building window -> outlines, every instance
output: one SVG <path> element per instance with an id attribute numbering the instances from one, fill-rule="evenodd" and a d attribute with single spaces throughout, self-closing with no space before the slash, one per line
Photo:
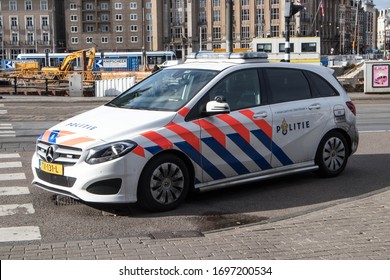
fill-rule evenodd
<path id="1" fill-rule="evenodd" d="M 152 19 L 152 14 L 151 13 L 147 13 L 146 16 L 146 20 L 151 21 Z"/>
<path id="2" fill-rule="evenodd" d="M 43 17 L 41 18 L 42 28 L 47 29 L 48 29 L 49 24 L 48 21 L 48 17 Z"/>
<path id="3" fill-rule="evenodd" d="M 121 25 L 117 25 L 116 28 L 116 32 L 123 32 L 123 26 Z"/>
<path id="4" fill-rule="evenodd" d="M 46 0 L 41 0 L 40 3 L 40 10 L 48 10 L 48 1 Z"/>
<path id="5" fill-rule="evenodd" d="M 130 31 L 133 32 L 137 32 L 138 30 L 138 26 L 136 25 L 131 25 L 130 27 Z"/>
<path id="6" fill-rule="evenodd" d="M 70 17 L 70 21 L 78 21 L 78 19 L 77 15 L 71 15 Z"/>
<path id="7" fill-rule="evenodd" d="M 16 17 L 11 17 L 11 27 L 15 27 L 14 28 L 18 26 L 18 18 Z"/>
<path id="8" fill-rule="evenodd" d="M 18 33 L 12 33 L 12 45 L 18 45 L 19 40 L 19 36 Z"/>
<path id="9" fill-rule="evenodd" d="M 26 38 L 27 36 L 27 44 L 29 45 L 33 45 L 34 43 L 34 33 L 32 33 L 28 32 Z"/>
<path id="10" fill-rule="evenodd" d="M 109 26 L 107 25 L 102 25 L 101 28 L 101 32 L 109 32 Z"/>
<path id="11" fill-rule="evenodd" d="M 263 43 L 265 44 L 257 44 L 256 49 L 257 52 L 264 52 L 271 53 L 272 51 L 272 44 L 268 43 Z"/>
<path id="12" fill-rule="evenodd" d="M 109 7 L 108 3 L 102 3 L 100 4 L 101 10 L 108 10 L 109 8 Z"/>
<path id="13" fill-rule="evenodd" d="M 147 25 L 146 27 L 146 31 L 151 32 L 152 30 L 152 25 Z"/>
<path id="14" fill-rule="evenodd" d="M 71 26 L 71 33 L 77 33 L 78 31 L 78 27 L 76 26 Z"/>
<path id="15" fill-rule="evenodd" d="M 219 7 L 220 5 L 220 0 L 213 0 L 213 6 L 215 7 Z"/>
<path id="16" fill-rule="evenodd" d="M 74 44 L 78 44 L 79 42 L 79 41 L 78 37 L 72 37 L 71 39 L 71 43 Z"/>
<path id="17" fill-rule="evenodd" d="M 279 8 L 272 8 L 271 11 L 271 19 L 279 19 Z"/>
<path id="18" fill-rule="evenodd" d="M 131 2 L 130 5 L 130 9 L 137 9 L 137 3 L 135 2 Z"/>
<path id="19" fill-rule="evenodd" d="M 93 21 L 94 20 L 94 16 L 92 15 L 87 15 L 86 17 L 86 21 Z"/>
<path id="20" fill-rule="evenodd" d="M 271 26 L 271 36 L 274 37 L 279 37 L 279 26 Z"/>
<path id="21" fill-rule="evenodd" d="M 118 21 L 122 21 L 122 14 L 116 14 L 115 16 L 115 20 Z"/>
<path id="22" fill-rule="evenodd" d="M 214 27 L 213 30 L 213 39 L 217 39 L 217 40 L 221 39 L 221 28 L 219 27 Z"/>
<path id="23" fill-rule="evenodd" d="M 92 25 L 87 25 L 86 28 L 86 32 L 90 33 L 93 32 L 94 32 L 94 26 Z"/>
<path id="24" fill-rule="evenodd" d="M 130 20 L 132 21 L 136 21 L 137 19 L 137 14 L 130 14 Z"/>
<path id="25" fill-rule="evenodd" d="M 241 29 L 241 35 L 242 39 L 248 39 L 249 37 L 249 26 L 242 26 Z"/>
<path id="26" fill-rule="evenodd" d="M 16 11 L 17 9 L 17 2 L 13 0 L 14 1 L 10 1 L 9 4 L 9 10 L 12 11 Z"/>
<path id="27" fill-rule="evenodd" d="M 121 36 L 117 36 L 116 39 L 116 43 L 123 43 L 123 37 Z"/>
<path id="28" fill-rule="evenodd" d="M 152 7 L 153 7 L 151 2 L 147 2 L 146 5 L 146 9 L 152 9 Z"/>
<path id="29" fill-rule="evenodd" d="M 93 37 L 86 37 L 86 43 L 89 44 L 93 43 Z"/>
<path id="30" fill-rule="evenodd" d="M 206 6 L 206 0 L 200 0 L 200 8 L 205 8 Z"/>
<path id="31" fill-rule="evenodd" d="M 70 10 L 77 10 L 77 4 L 75 3 L 70 3 Z"/>
<path id="32" fill-rule="evenodd" d="M 213 21 L 215 22 L 219 22 L 220 20 L 220 10 L 213 10 Z"/>
<path id="33" fill-rule="evenodd" d="M 138 36 L 131 36 L 130 39 L 131 43 L 138 43 Z"/>
<path id="34" fill-rule="evenodd" d="M 46 45 L 48 45 L 50 43 L 49 38 L 49 33 L 45 32 L 42 34 L 43 43 Z"/>
<path id="35" fill-rule="evenodd" d="M 101 16 L 101 20 L 104 21 L 109 21 L 109 15 L 107 14 L 102 14 Z"/>
<path id="36" fill-rule="evenodd" d="M 175 28 L 175 38 L 180 39 L 182 38 L 182 28 Z"/>
<path id="37" fill-rule="evenodd" d="M 27 17 L 26 20 L 26 25 L 27 29 L 29 29 L 33 27 L 33 18 L 31 17 Z"/>
<path id="38" fill-rule="evenodd" d="M 241 15 L 242 21 L 249 21 L 249 9 L 244 9 L 241 11 Z"/>
<path id="39" fill-rule="evenodd" d="M 279 0 L 272 0 L 271 3 L 272 4 L 279 4 Z"/>
<path id="40" fill-rule="evenodd" d="M 115 3 L 115 9 L 120 10 L 122 9 L 122 3 Z"/>
<path id="41" fill-rule="evenodd" d="M 101 37 L 101 43 L 108 43 L 108 37 Z"/>
<path id="42" fill-rule="evenodd" d="M 249 0 L 242 0 L 241 2 L 242 6 L 248 6 L 249 4 Z"/>
<path id="43" fill-rule="evenodd" d="M 25 10 L 32 10 L 32 1 L 28 0 L 29 1 L 25 1 Z"/>
<path id="44" fill-rule="evenodd" d="M 94 3 L 86 3 L 85 6 L 86 10 L 93 10 L 94 9 L 93 4 Z"/>

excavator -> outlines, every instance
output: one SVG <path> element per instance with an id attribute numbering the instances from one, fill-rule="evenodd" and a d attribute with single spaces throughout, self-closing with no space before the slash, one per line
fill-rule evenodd
<path id="1" fill-rule="evenodd" d="M 66 78 L 70 71 L 72 71 L 73 65 L 76 59 L 79 58 L 85 59 L 88 61 L 83 61 L 82 64 L 84 66 L 83 75 L 83 81 L 93 81 L 94 79 L 92 71 L 94 66 L 94 64 L 96 51 L 97 50 L 93 47 L 89 49 L 85 49 L 77 51 L 71 53 L 67 56 L 65 58 L 59 67 L 42 67 L 41 71 L 44 77 L 52 79 L 62 80 Z"/>

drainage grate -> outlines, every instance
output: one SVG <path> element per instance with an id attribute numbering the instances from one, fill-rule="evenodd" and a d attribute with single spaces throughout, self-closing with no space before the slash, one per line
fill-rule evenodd
<path id="1" fill-rule="evenodd" d="M 153 239 L 164 239 L 183 238 L 200 237 L 204 237 L 204 236 L 201 232 L 197 231 L 176 231 L 172 232 L 159 232 L 151 233 L 152 240 Z"/>
<path id="2" fill-rule="evenodd" d="M 56 205 L 59 206 L 74 205 L 82 203 L 80 201 L 68 196 L 62 195 L 55 195 L 54 200 Z"/>

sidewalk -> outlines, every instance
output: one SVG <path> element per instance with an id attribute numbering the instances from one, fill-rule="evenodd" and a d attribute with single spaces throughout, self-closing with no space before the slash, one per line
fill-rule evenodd
<path id="1" fill-rule="evenodd" d="M 194 259 L 198 260 L 213 259 L 265 259 L 269 260 L 316 259 L 336 260 L 340 259 L 355 260 L 390 259 L 390 186 L 382 192 L 359 198 L 355 198 L 331 207 L 288 219 L 260 224 L 251 225 L 211 232 L 205 232 L 203 237 L 191 237 L 154 239 L 147 237 L 136 237 L 115 239 L 89 240 L 33 245 L 0 246 L 0 259 L 35 259 L 70 259 L 75 260 L 86 259 L 90 260 L 99 259 L 109 260 L 117 259 L 151 260 Z"/>

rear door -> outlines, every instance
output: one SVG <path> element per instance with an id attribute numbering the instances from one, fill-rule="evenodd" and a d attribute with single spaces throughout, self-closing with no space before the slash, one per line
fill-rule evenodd
<path id="1" fill-rule="evenodd" d="M 270 68 L 264 70 L 264 75 L 266 82 L 273 119 L 273 148 L 272 167 L 278 167 L 296 163 L 308 162 L 314 159 L 317 147 L 325 130 L 329 127 L 332 117 L 330 107 L 325 98 L 320 97 L 316 97 L 311 88 L 308 77 L 303 70 L 286 68 Z"/>

